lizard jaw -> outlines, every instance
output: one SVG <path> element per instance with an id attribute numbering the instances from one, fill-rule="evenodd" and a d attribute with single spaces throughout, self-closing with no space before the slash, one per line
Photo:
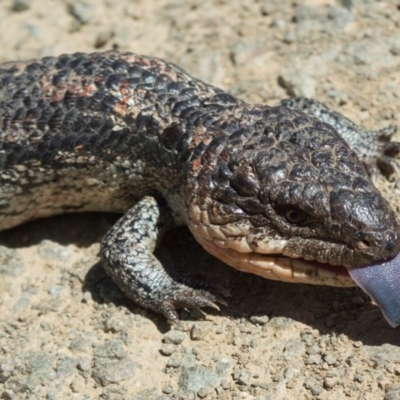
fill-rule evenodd
<path id="1" fill-rule="evenodd" d="M 300 258 L 291 258 L 274 254 L 264 254 L 253 252 L 241 252 L 231 248 L 224 248 L 216 244 L 215 241 L 207 239 L 194 233 L 196 239 L 206 251 L 227 264 L 241 271 L 258 275 L 268 279 L 296 283 L 301 283 L 345 287 L 358 286 L 348 273 L 346 267 L 332 266 L 312 261 L 307 261 Z"/>
<path id="2" fill-rule="evenodd" d="M 377 262 L 366 266 L 354 267 L 348 267 L 334 266 L 313 261 L 270 254 L 267 255 L 253 252 L 243 253 L 227 247 L 223 248 L 219 246 L 213 241 L 195 235 L 197 241 L 211 254 L 231 266 L 241 271 L 258 275 L 268 279 L 296 283 L 345 287 L 359 286 L 379 307 L 385 318 L 392 327 L 400 326 L 400 296 L 399 292 L 400 282 L 400 255 L 389 260 Z"/>

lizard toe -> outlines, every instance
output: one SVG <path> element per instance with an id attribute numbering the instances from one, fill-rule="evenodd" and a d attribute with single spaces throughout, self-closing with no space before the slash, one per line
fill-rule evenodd
<path id="1" fill-rule="evenodd" d="M 377 162 L 376 163 L 379 169 L 384 173 L 388 175 L 395 174 L 396 176 L 400 176 L 399 174 L 399 170 L 395 161 L 392 157 L 385 155 L 381 155 L 381 156 L 377 158 Z"/>
<path id="2" fill-rule="evenodd" d="M 178 288 L 175 288 L 168 293 L 170 294 L 165 294 L 161 303 L 156 311 L 161 313 L 172 323 L 178 324 L 180 322 L 177 310 L 185 308 L 191 309 L 209 307 L 220 311 L 218 304 L 226 306 L 228 305 L 221 295 L 206 290 L 187 287 L 181 284 Z"/>
<path id="3" fill-rule="evenodd" d="M 394 157 L 400 154 L 400 142 L 387 142 L 382 149 L 382 154 L 383 154 L 390 157 Z"/>

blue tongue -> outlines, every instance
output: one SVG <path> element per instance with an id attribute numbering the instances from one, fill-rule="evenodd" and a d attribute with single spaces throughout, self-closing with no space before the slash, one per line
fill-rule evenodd
<path id="1" fill-rule="evenodd" d="M 389 260 L 361 267 L 348 268 L 348 272 L 357 285 L 361 287 L 372 299 L 380 308 L 385 318 L 393 328 L 400 324 L 400 254 Z"/>

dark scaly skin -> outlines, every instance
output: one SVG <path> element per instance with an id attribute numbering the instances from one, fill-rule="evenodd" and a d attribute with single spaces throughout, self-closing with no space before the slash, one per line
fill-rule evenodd
<path id="1" fill-rule="evenodd" d="M 276 279 L 292 280 L 274 267 L 292 257 L 349 267 L 386 259 L 400 251 L 399 225 L 394 213 L 371 182 L 363 165 L 333 127 L 299 111 L 282 106 L 272 107 L 246 104 L 215 88 L 191 77 L 179 68 L 159 59 L 111 51 L 103 53 L 66 55 L 24 63 L 8 63 L 0 67 L 0 229 L 7 229 L 32 219 L 66 212 L 85 211 L 110 211 L 126 213 L 104 238 L 101 254 L 106 270 L 129 297 L 143 306 L 162 313 L 171 321 L 178 321 L 176 308 L 211 306 L 222 299 L 199 281 L 192 287 L 168 276 L 152 251 L 164 233 L 174 225 L 187 224 L 199 242 L 210 252 L 236 268 Z M 307 270 L 297 281 L 313 283 L 340 284 L 322 280 Z M 381 148 L 375 148 L 368 160 L 381 157 Z"/>
<path id="2" fill-rule="evenodd" d="M 286 107 L 303 111 L 318 118 L 319 120 L 330 124 L 336 128 L 343 139 L 345 139 L 350 148 L 357 153 L 373 180 L 378 174 L 378 167 L 383 171 L 390 174 L 395 172 L 398 176 L 399 172 L 393 156 L 399 153 L 400 147 L 400 143 L 390 141 L 397 130 L 397 126 L 389 126 L 379 130 L 373 131 L 360 127 L 342 115 L 331 110 L 321 103 L 311 99 L 301 98 L 290 98 L 282 101 L 280 104 Z"/>

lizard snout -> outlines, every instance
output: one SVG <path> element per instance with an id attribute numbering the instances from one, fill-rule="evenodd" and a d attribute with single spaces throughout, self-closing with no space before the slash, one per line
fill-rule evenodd
<path id="1" fill-rule="evenodd" d="M 395 231 L 375 232 L 371 232 L 359 231 L 354 235 L 354 239 L 352 244 L 354 249 L 364 253 L 371 254 L 375 260 L 390 258 L 400 252 L 400 237 L 399 232 Z"/>

